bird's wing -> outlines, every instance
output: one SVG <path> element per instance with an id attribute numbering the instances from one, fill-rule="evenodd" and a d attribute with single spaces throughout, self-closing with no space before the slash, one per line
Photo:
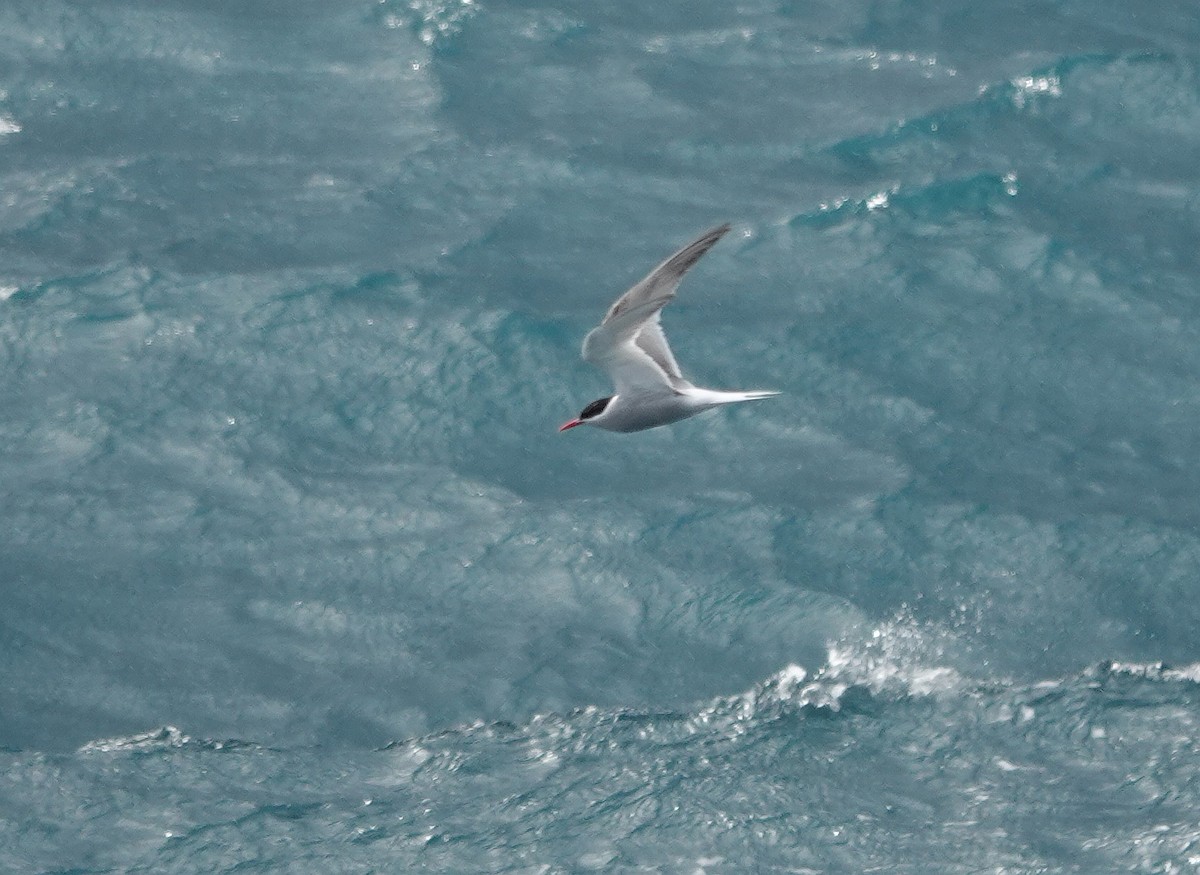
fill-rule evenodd
<path id="1" fill-rule="evenodd" d="M 683 276 L 732 226 L 725 224 L 707 232 L 668 258 L 618 299 L 610 308 L 600 325 L 585 338 L 582 353 L 585 360 L 608 371 L 614 380 L 618 394 L 624 388 L 671 385 L 672 380 L 681 379 L 680 370 L 659 324 L 659 312 L 672 299 Z"/>
<path id="2" fill-rule="evenodd" d="M 657 393 L 673 391 L 672 380 L 659 364 L 631 339 L 614 346 L 606 346 L 602 354 L 593 354 L 584 358 L 605 370 L 613 380 L 615 394 L 631 394 L 647 392 Z M 592 334 L 601 330 L 596 328 Z"/>
<path id="3" fill-rule="evenodd" d="M 644 352 L 673 380 L 681 380 L 682 376 L 679 366 L 669 346 L 660 322 L 660 313 L 656 313 L 652 318 L 645 323 L 635 337 L 635 343 Z"/>
<path id="4" fill-rule="evenodd" d="M 602 327 L 611 325 L 615 328 L 631 322 L 639 324 L 658 311 L 675 296 L 676 290 L 684 274 L 723 236 L 731 229 L 728 223 L 707 232 L 665 260 L 641 281 L 633 286 L 612 305 L 601 323 Z"/>

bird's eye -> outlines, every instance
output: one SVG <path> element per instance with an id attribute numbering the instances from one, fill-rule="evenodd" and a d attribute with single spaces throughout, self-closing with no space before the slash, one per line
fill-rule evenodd
<path id="1" fill-rule="evenodd" d="M 606 408 L 611 399 L 611 396 L 594 401 L 586 406 L 582 411 L 579 418 L 585 420 L 600 415 Z"/>

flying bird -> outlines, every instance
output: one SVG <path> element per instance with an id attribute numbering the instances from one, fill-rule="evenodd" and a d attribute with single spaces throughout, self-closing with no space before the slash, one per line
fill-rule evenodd
<path id="1" fill-rule="evenodd" d="M 589 403 L 576 418 L 561 425 L 560 432 L 585 424 L 616 432 L 633 432 L 670 424 L 722 405 L 765 398 L 780 394 L 773 391 L 719 391 L 697 387 L 683 377 L 660 324 L 661 309 L 674 298 L 683 275 L 732 227 L 728 223 L 708 231 L 664 261 L 611 306 L 600 325 L 587 334 L 582 346 L 582 359 L 607 371 L 614 383 L 614 394 Z"/>

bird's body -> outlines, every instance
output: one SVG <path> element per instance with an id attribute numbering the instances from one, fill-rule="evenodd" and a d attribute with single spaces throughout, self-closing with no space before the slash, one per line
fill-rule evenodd
<path id="1" fill-rule="evenodd" d="M 771 391 L 718 391 L 701 388 L 682 381 L 683 385 L 677 391 L 618 394 L 607 399 L 608 403 L 602 415 L 580 418 L 564 425 L 560 431 L 577 424 L 588 424 L 610 431 L 626 433 L 644 430 L 670 424 L 722 405 L 769 397 L 779 393 Z"/>
<path id="2" fill-rule="evenodd" d="M 778 395 L 773 391 L 719 391 L 697 387 L 684 378 L 664 336 L 659 319 L 662 308 L 672 299 L 683 276 L 730 228 L 727 223 L 706 233 L 667 259 L 614 303 L 599 326 L 586 335 L 582 349 L 583 359 L 609 372 L 616 392 L 587 406 L 578 418 L 563 424 L 561 431 L 585 424 L 611 431 L 633 432 L 673 423 L 717 406 Z"/>

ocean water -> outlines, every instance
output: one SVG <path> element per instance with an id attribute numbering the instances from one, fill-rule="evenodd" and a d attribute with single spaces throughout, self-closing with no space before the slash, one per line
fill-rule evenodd
<path id="1" fill-rule="evenodd" d="M 1177 873 L 1200 870 L 1200 23 L 1193 3 L 953 2 L 526 3 L 461 0 L 5 0 L 0 9 L 0 872 L 198 872 Z M 555 428 L 609 388 L 578 356 L 579 343 L 615 296 L 695 234 L 727 220 L 736 228 L 691 271 L 663 321 L 686 374 L 705 386 L 781 389 L 783 396 L 633 435 Z"/>

